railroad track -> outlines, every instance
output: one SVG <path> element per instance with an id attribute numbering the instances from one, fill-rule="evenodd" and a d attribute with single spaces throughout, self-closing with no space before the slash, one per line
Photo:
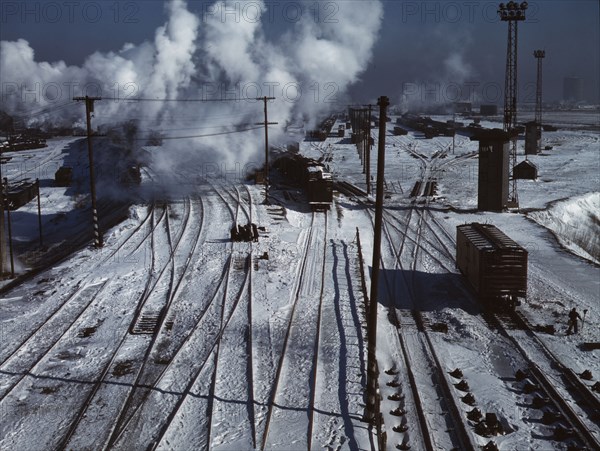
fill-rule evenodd
<path id="1" fill-rule="evenodd" d="M 414 302 L 418 294 L 415 281 L 424 220 L 424 215 L 416 213 L 416 235 L 412 242 L 412 249 L 408 249 L 411 255 L 408 273 L 402 260 L 411 223 L 415 209 L 410 208 L 406 222 L 406 228 L 398 249 L 384 220 L 384 230 L 394 257 L 394 267 L 401 270 L 408 297 L 414 301 L 408 302 L 411 306 L 411 316 L 405 315 L 400 319 L 395 305 L 389 305 L 393 324 L 401 327 L 396 327 L 398 340 L 411 389 L 413 401 L 417 407 L 417 416 L 423 442 L 425 449 L 432 450 L 450 446 L 466 450 L 475 449 L 472 438 L 461 415 L 456 400 L 439 359 L 425 327 L 423 319 Z M 426 415 L 425 405 L 434 405 L 438 402 L 447 419 L 455 427 L 447 429 L 446 434 L 441 433 L 442 424 L 430 415 Z M 402 439 L 398 446 L 402 449 L 407 449 L 411 446 L 408 440 L 409 435 L 404 432 L 405 423 L 401 423 L 392 429 L 402 434 Z M 418 377 L 413 368 L 420 368 L 416 362 L 428 362 L 428 370 L 421 367 Z M 427 385 L 423 385 L 423 379 L 426 374 L 426 380 L 433 380 L 435 390 L 431 390 Z M 394 299 L 394 289 L 390 289 L 390 283 L 397 284 L 386 277 L 390 298 Z M 390 382 L 396 382 L 395 378 Z"/>
<path id="2" fill-rule="evenodd" d="M 131 249 L 127 249 L 127 255 L 122 259 L 126 261 L 132 257 L 151 235 L 162 221 L 162 217 L 166 214 L 166 209 L 162 209 L 161 217 L 156 222 L 154 217 L 157 204 L 157 200 L 153 194 L 151 201 L 148 205 L 146 213 L 143 219 L 129 234 L 127 238 L 119 243 L 115 249 L 110 252 L 106 260 L 107 261 L 114 258 L 121 250 L 124 250 L 125 246 L 131 244 L 130 242 L 133 237 L 137 237 L 139 231 L 148 223 L 152 224 L 144 234 L 137 244 L 134 244 Z M 144 167 L 142 169 L 151 180 L 155 181 L 155 176 L 152 171 Z M 105 249 L 110 244 L 105 242 L 105 243 Z"/>
<path id="3" fill-rule="evenodd" d="M 281 354 L 278 361 L 275 378 L 270 392 L 265 421 L 264 431 L 260 443 L 260 449 L 292 445 L 311 449 L 313 439 L 315 403 L 318 368 L 320 330 L 323 292 L 323 281 L 326 246 L 327 213 L 313 213 L 311 223 L 299 271 Z M 289 425 L 300 421 L 302 428 L 306 427 L 306 442 L 302 441 L 303 434 L 296 430 L 290 432 Z M 309 342 L 301 342 L 309 335 L 310 325 L 317 325 L 310 334 L 312 338 Z M 286 443 L 277 443 L 275 437 L 271 435 L 271 430 L 277 430 L 279 439 Z M 316 308 L 311 298 L 318 295 L 319 301 Z M 321 276 L 315 292 L 315 275 Z M 302 418 L 308 414 L 307 424 Z M 321 221 L 321 216 L 323 223 L 321 227 L 316 223 Z"/>
<path id="4" fill-rule="evenodd" d="M 563 420 L 557 422 L 553 438 L 558 441 L 567 440 L 577 443 L 573 446 L 582 446 L 592 449 L 600 447 L 599 434 L 591 432 L 598 423 L 600 407 L 600 401 L 573 371 L 566 367 L 547 349 L 521 315 L 517 312 L 513 312 L 510 319 L 502 315 L 485 314 L 493 316 L 493 320 L 489 322 L 497 325 L 504 335 L 509 338 L 513 345 L 519 352 L 528 366 L 532 377 L 539 385 L 541 390 L 545 395 L 556 407 L 557 413 L 556 417 Z M 452 261 L 452 252 L 446 243 L 450 242 L 455 248 L 455 240 L 439 222 L 432 213 L 423 208 L 419 214 L 428 214 L 428 220 L 424 221 L 450 261 Z M 530 340 L 522 340 L 525 335 L 536 343 L 537 351 L 532 349 L 527 352 L 523 343 Z M 532 361 L 531 354 L 539 355 L 544 354 L 548 357 L 548 362 L 541 366 L 539 361 Z M 435 263 L 449 272 L 454 272 L 437 258 Z"/>
<path id="5" fill-rule="evenodd" d="M 197 396 L 191 393 L 199 382 L 201 374 L 210 377 L 206 372 L 210 369 L 210 363 L 214 361 L 215 349 L 219 342 L 223 333 L 223 326 L 227 327 L 231 317 L 222 317 L 226 310 L 222 307 L 226 301 L 225 295 L 229 290 L 228 285 L 233 266 L 231 256 L 227 261 L 222 274 L 216 286 L 214 294 L 204 307 L 194 327 L 186 337 L 178 350 L 148 391 L 143 402 L 134 407 L 121 425 L 121 429 L 113 435 L 112 447 L 141 447 L 147 449 L 157 449 L 169 433 L 174 429 L 177 416 L 180 415 L 185 402 Z M 151 425 L 145 424 L 145 418 L 152 418 Z M 204 440 L 199 446 L 209 447 Z M 144 428 L 144 434 L 139 433 L 139 428 Z M 162 395 L 167 392 L 169 396 Z M 204 413 L 201 417 L 207 417 Z"/>
<path id="6" fill-rule="evenodd" d="M 564 420 L 557 423 L 555 437 L 572 438 L 572 442 L 576 442 L 575 446 L 582 446 L 592 449 L 600 448 L 597 433 L 590 432 L 598 423 L 597 413 L 600 409 L 598 398 L 582 380 L 569 369 L 564 367 L 558 359 L 548 357 L 548 361 L 543 364 L 537 359 L 531 360 L 527 354 L 539 355 L 545 353 L 539 349 L 526 352 L 523 348 L 523 339 L 510 338 L 514 346 L 520 353 L 529 367 L 533 378 L 539 382 L 540 388 L 544 393 L 556 406 L 557 414 Z M 432 237 L 437 243 L 435 247 L 439 252 L 443 260 L 454 261 L 455 239 L 427 208 L 417 210 Z M 505 325 L 506 334 L 510 335 L 529 336 L 537 338 L 535 333 L 529 327 L 525 327 L 523 320 L 513 319 L 509 324 Z M 475 157 L 478 153 L 472 152 L 442 162 L 436 167 L 439 169 Z M 436 266 L 440 266 L 449 272 L 456 273 L 454 269 L 449 267 L 438 258 L 434 258 Z M 425 164 L 424 156 L 415 152 L 413 148 L 407 150 Z M 410 240 L 416 250 L 418 240 Z M 574 393 L 566 396 L 561 394 L 569 391 Z M 417 325 L 417 329 L 423 329 L 421 319 L 421 326 Z M 434 162 L 439 154 L 431 158 Z M 399 233 L 400 227 L 393 226 Z M 420 251 L 426 250 L 420 245 Z M 405 221 L 396 219 L 401 224 Z M 431 252 L 424 251 L 431 257 Z M 518 322 L 521 327 L 514 327 Z M 568 398 L 567 403 L 562 397 Z M 406 322 L 404 315 L 402 321 Z M 549 379 L 548 374 L 553 375 Z M 498 318 L 496 322 L 502 321 Z M 543 346 L 541 342 L 538 347 Z"/>
<path id="7" fill-rule="evenodd" d="M 233 271 L 233 258 L 229 257 L 223 278 L 209 305 L 218 310 L 218 315 L 207 324 L 197 323 L 196 329 L 189 334 L 185 344 L 191 348 L 200 347 L 201 352 L 194 352 L 194 361 L 185 378 L 178 378 L 187 383 L 183 386 L 178 382 L 179 389 L 173 392 L 173 396 L 166 400 L 168 405 L 156 405 L 154 409 L 149 408 L 151 413 L 158 409 L 169 413 L 165 417 L 157 420 L 157 430 L 153 431 L 150 445 L 139 443 L 135 445 L 156 449 L 172 434 L 176 427 L 174 423 L 188 401 L 196 396 L 189 397 L 194 389 L 199 390 L 203 380 L 210 378 L 205 409 L 208 414 L 204 415 L 206 423 L 202 429 L 206 428 L 207 432 L 205 437 L 199 439 L 198 446 L 209 448 L 212 440 L 211 430 L 215 393 L 217 389 L 218 368 L 222 342 L 234 315 L 240 311 L 239 306 L 244 296 L 248 302 L 248 314 L 251 315 L 251 290 L 250 286 L 251 278 L 251 265 L 247 262 L 245 276 L 238 289 L 230 289 Z M 239 212 L 239 204 L 235 211 L 231 207 L 218 188 L 214 188 L 218 195 L 228 207 L 233 220 L 237 220 Z M 145 417 L 144 413 L 135 411 L 130 422 L 122 431 L 126 431 L 129 426 L 134 427 L 134 421 Z M 134 446 L 123 433 L 119 435 L 114 443 L 118 446 L 125 443 L 129 446 Z M 213 337 L 211 341 L 200 339 L 204 336 Z M 216 299 L 223 299 L 219 304 L 215 303 Z M 130 431 L 129 437 L 135 437 L 134 433 Z M 188 348 L 185 354 L 193 354 Z M 186 358 L 182 352 L 181 358 Z M 205 344 L 194 343 L 201 341 Z M 212 363 L 213 370 L 209 371 Z M 239 276 L 236 280 L 240 283 Z"/>
<path id="8" fill-rule="evenodd" d="M 0 403 L 26 377 L 35 373 L 35 368 L 39 362 L 49 355 L 56 345 L 67 333 L 71 332 L 75 325 L 106 286 L 109 281 L 105 281 L 80 287 L 68 296 L 63 303 L 58 306 L 47 319 L 31 332 L 21 344 L 5 357 L 0 365 L 0 371 L 3 375 L 4 380 L 0 388 Z M 69 317 L 71 308 L 75 311 L 73 317 Z M 75 300 L 80 301 L 76 305 Z"/>
<path id="9" fill-rule="evenodd" d="M 49 354 L 54 347 L 71 329 L 79 319 L 83 317 L 88 308 L 92 304 L 107 285 L 107 281 L 99 283 L 84 280 L 78 284 L 76 289 L 61 302 L 48 316 L 27 335 L 25 339 L 8 354 L 0 363 L 1 370 L 12 374 L 14 380 L 0 395 L 0 401 L 10 393 L 28 374 L 32 374 L 36 365 Z M 111 254 L 93 266 L 97 268 L 110 262 L 116 253 L 134 236 L 153 214 L 153 208 L 151 208 L 146 217 Z M 33 345 L 37 352 L 22 352 L 24 348 L 30 349 Z M 84 295 L 93 287 L 100 287 L 95 291 L 91 291 L 91 296 Z M 74 317 L 69 317 L 71 310 L 76 312 Z M 75 300 L 82 301 L 75 304 Z M 40 342 L 34 346 L 34 342 Z M 26 355 L 20 357 L 21 353 Z"/>
<path id="10" fill-rule="evenodd" d="M 181 242 L 189 220 L 191 209 L 188 198 L 185 209 L 185 214 L 180 231 L 174 243 L 172 242 L 168 212 L 162 216 L 169 246 L 168 258 L 154 277 L 154 267 L 157 263 L 154 250 L 155 246 L 154 242 L 156 229 L 151 234 L 152 261 L 146 285 L 134 312 L 128 333 L 123 335 L 101 371 L 100 376 L 94 383 L 71 423 L 67 432 L 61 439 L 58 448 L 67 448 L 79 429 L 86 429 L 86 413 L 104 389 L 110 394 L 115 385 L 110 383 L 109 374 L 117 375 L 122 354 L 127 354 L 132 349 L 142 353 L 142 359 L 133 370 L 133 379 L 127 390 L 124 401 L 113 416 L 117 419 L 109 432 L 109 443 L 112 435 L 119 425 L 125 412 L 130 409 L 135 395 L 146 374 L 146 368 L 151 354 L 158 342 L 158 338 L 165 324 L 175 294 L 183 275 L 175 282 L 174 258 L 177 248 Z M 143 311 L 148 309 L 149 300 L 155 291 L 155 288 L 168 270 L 169 273 L 166 296 L 155 317 L 149 318 L 148 311 L 145 316 Z M 165 204 L 164 210 L 169 209 Z"/>
<path id="11" fill-rule="evenodd" d="M 36 365 L 57 358 L 53 355 L 50 359 L 51 353 L 60 343 L 65 350 L 60 354 L 68 356 L 59 359 L 68 358 L 69 352 L 65 347 L 65 343 L 75 340 L 80 340 L 91 335 L 95 335 L 96 327 L 105 320 L 96 321 L 96 326 L 81 329 L 79 325 L 87 312 L 92 306 L 96 305 L 95 300 L 108 283 L 104 281 L 96 292 L 88 294 L 90 290 L 89 284 L 85 280 L 80 284 L 84 286 L 70 296 L 39 326 L 31 332 L 27 338 L 7 359 L 5 363 L 9 364 L 18 358 L 17 351 L 23 348 L 33 341 L 37 342 L 43 339 L 44 343 L 37 349 L 43 349 L 43 353 L 32 353 L 36 361 L 29 371 L 23 371 L 28 374 L 33 374 Z M 100 370 L 101 376 L 98 381 L 94 376 L 94 381 L 87 382 L 83 387 L 92 387 L 93 391 L 97 391 L 97 387 L 101 385 L 105 375 Z M 68 434 L 70 436 L 81 419 L 81 415 L 77 415 Z M 96 264 L 99 268 L 110 261 L 110 257 L 101 259 L 100 263 Z M 22 378 L 18 379 L 4 395 L 5 396 L 18 385 Z M 50 381 L 54 379 L 50 375 L 42 377 Z M 52 334 L 44 332 L 48 328 L 52 328 Z M 92 283 L 91 286 L 98 286 L 98 283 Z M 135 234 L 130 234 L 127 241 Z M 29 362 L 33 359 L 29 356 Z M 85 412 L 85 406 L 81 409 Z M 84 297 L 79 296 L 80 292 Z M 89 402 L 84 403 L 89 406 Z M 84 302 L 75 302 L 75 300 Z"/>
<path id="12" fill-rule="evenodd" d="M 457 402 L 435 350 L 424 326 L 422 317 L 411 302 L 411 315 L 403 315 L 400 319 L 395 305 L 389 305 L 390 320 L 395 327 L 402 364 L 396 363 L 386 371 L 391 380 L 387 382 L 393 391 L 400 384 L 400 377 L 411 388 L 410 392 L 391 392 L 388 399 L 394 403 L 400 402 L 400 406 L 390 411 L 390 415 L 399 416 L 400 424 L 395 425 L 392 430 L 400 435 L 399 449 L 409 449 L 411 445 L 409 439 L 415 440 L 415 427 L 411 428 L 413 434 L 408 434 L 407 416 L 411 416 L 404 408 L 412 405 L 416 406 L 416 418 L 412 417 L 412 422 L 418 425 L 422 447 L 428 450 L 457 446 L 461 449 L 475 449 L 472 438 L 467 428 L 466 421 L 461 415 Z M 384 231 L 393 259 L 393 269 L 400 269 L 404 280 L 401 284 L 406 291 L 405 295 L 412 299 L 416 298 L 418 291 L 414 279 L 417 268 L 418 254 L 423 251 L 422 245 L 425 214 L 416 208 L 416 202 L 412 201 L 409 206 L 406 218 L 400 219 L 388 212 L 384 216 Z M 440 152 L 430 159 L 418 153 L 412 148 L 407 148 L 421 163 L 421 186 L 426 186 L 425 181 L 431 181 L 432 177 L 430 165 L 435 165 L 440 156 Z M 430 406 L 440 404 L 447 422 L 455 426 L 443 432 L 443 426 L 430 415 L 426 414 L 425 405 Z M 394 276 L 391 281 L 385 270 L 384 277 L 390 299 L 395 299 L 397 284 Z M 421 368 L 418 377 L 411 362 L 428 362 L 428 369 Z M 399 245 L 392 235 L 390 228 L 395 228 L 401 237 Z M 434 391 L 422 383 L 424 377 L 434 382 Z M 401 261 L 406 252 L 410 253 L 409 268 Z M 406 369 L 405 374 L 400 374 L 399 365 Z M 430 197 L 425 192 L 427 210 Z M 369 208 L 372 224 L 374 220 Z M 416 226 L 410 227 L 412 222 L 416 222 Z M 353 195 L 359 194 L 352 190 Z M 391 390 L 386 388 L 383 392 Z"/>
<path id="13" fill-rule="evenodd" d="M 529 368 L 532 376 L 539 384 L 541 389 L 554 404 L 562 419 L 556 426 L 559 431 L 563 429 L 570 432 L 562 435 L 566 438 L 572 437 L 579 440 L 579 446 L 586 446 L 590 449 L 600 448 L 600 433 L 593 433 L 595 427 L 600 419 L 600 400 L 583 381 L 580 377 L 562 363 L 558 357 L 550 351 L 530 325 L 528 320 L 518 310 L 502 314 L 487 312 L 482 315 L 490 326 L 509 339 L 513 346 L 520 354 Z M 443 241 L 450 242 L 453 247 L 457 246 L 455 240 L 439 222 L 432 213 L 428 211 L 429 219 L 441 233 L 434 232 L 430 222 L 426 222 L 449 258 L 453 257 L 451 251 Z M 541 362 L 537 359 L 532 359 L 531 355 L 544 356 L 546 362 Z M 528 350 L 526 343 L 530 344 Z"/>
<path id="14" fill-rule="evenodd" d="M 211 382 L 207 399 L 206 409 L 209 414 L 203 416 L 207 419 L 207 436 L 200 441 L 207 447 L 211 444 L 211 428 L 213 404 L 217 387 L 217 372 L 221 343 L 227 333 L 228 327 L 246 297 L 243 292 L 250 294 L 249 284 L 250 276 L 249 256 L 245 266 L 247 270 L 243 279 L 233 277 L 233 259 L 230 255 L 226 263 L 222 277 L 214 294 L 204 308 L 194 327 L 187 335 L 185 339 L 151 387 L 145 387 L 143 402 L 138 403 L 113 434 L 108 447 L 120 446 L 157 448 L 165 437 L 173 432 L 173 422 L 186 402 L 194 398 L 189 396 L 195 385 L 201 384 L 200 380 L 205 380 L 212 363 L 214 369 L 210 378 Z M 149 438 L 140 437 L 136 432 L 141 426 L 141 418 L 154 417 L 154 428 Z M 222 188 L 212 187 L 229 210 L 233 220 L 237 220 L 241 210 L 239 199 L 235 211 L 221 193 Z M 184 377 L 178 376 L 175 383 L 164 386 L 173 376 L 173 371 L 181 371 L 181 360 L 189 360 L 192 355 L 195 360 L 186 365 Z M 165 400 L 159 400 L 164 389 L 176 396 Z M 232 278 L 236 281 L 240 288 L 230 287 Z"/>
<path id="15" fill-rule="evenodd" d="M 564 366 L 556 356 L 547 348 L 520 313 L 515 311 L 508 316 L 488 313 L 494 318 L 490 321 L 510 340 L 513 346 L 521 355 L 528 366 L 531 374 L 547 397 L 555 406 L 562 420 L 557 423 L 554 436 L 556 440 L 571 440 L 578 443 L 574 446 L 583 446 L 591 449 L 600 448 L 600 433 L 594 432 L 599 420 L 600 400 L 572 370 Z M 447 257 L 451 259 L 453 255 L 451 249 L 443 242 L 449 242 L 455 247 L 455 240 L 439 222 L 432 213 L 428 211 L 429 220 L 424 221 L 439 243 Z M 441 165 L 444 165 L 475 157 L 476 153 L 469 153 L 445 162 Z M 548 360 L 542 364 L 537 356 L 534 362 L 530 355 L 543 356 Z M 527 350 L 524 343 L 534 344 Z M 440 265 L 450 272 L 450 268 Z M 431 223 L 436 225 L 437 233 Z"/>
<path id="16" fill-rule="evenodd" d="M 245 286 L 245 296 L 238 306 L 239 299 L 237 297 L 228 317 L 222 312 L 221 319 L 222 334 L 215 348 L 214 365 L 208 397 L 208 433 L 206 443 L 208 448 L 221 445 L 228 439 L 227 434 L 234 429 L 243 437 L 235 441 L 239 446 L 246 437 L 249 447 L 256 448 L 257 444 L 254 398 L 254 383 L 252 325 L 252 275 L 253 271 L 252 256 L 252 242 L 248 243 L 232 243 L 232 252 L 239 248 L 246 253 L 244 269 L 247 279 Z M 233 185 L 234 193 L 224 186 L 219 189 L 230 196 L 237 207 L 233 219 L 236 225 L 240 219 L 241 212 L 248 223 L 252 223 L 252 199 L 249 189 L 245 187 L 246 199 L 237 186 Z M 234 402 L 228 402 L 227 399 L 234 400 L 248 399 L 244 406 Z M 240 374 L 246 374 L 248 379 L 246 384 Z M 226 360 L 221 362 L 222 349 Z M 238 421 L 247 415 L 247 421 Z M 221 385 L 225 385 L 226 389 L 223 393 Z M 246 302 L 246 310 L 242 308 Z M 227 324 L 222 323 L 227 318 Z M 219 430 L 215 425 L 219 424 Z"/>
<path id="17" fill-rule="evenodd" d="M 193 256 L 196 250 L 203 227 L 204 215 L 201 198 L 199 204 L 202 208 L 200 216 L 200 224 L 197 231 L 192 237 L 192 244 L 186 256 L 184 263 L 180 267 L 178 275 L 174 256 L 186 230 L 191 216 L 191 201 L 188 197 L 185 202 L 185 209 L 186 215 L 179 235 L 176 239 L 176 246 L 170 241 L 170 233 L 168 233 L 171 254 L 170 263 L 171 267 L 167 303 L 161 310 L 155 325 L 151 324 L 153 340 L 148 347 L 135 381 L 119 413 L 108 442 L 108 448 L 113 446 L 115 438 L 123 430 L 123 425 L 130 417 L 129 413 L 146 400 L 148 394 L 157 381 L 164 373 L 164 362 L 172 360 L 172 356 L 162 354 L 158 358 L 157 345 L 159 332 L 164 329 L 170 330 L 175 317 L 174 313 L 168 314 L 172 311 L 171 307 L 181 288 L 184 277 L 190 265 Z M 153 361 L 150 357 L 153 353 L 157 355 Z"/>
<path id="18" fill-rule="evenodd" d="M 517 310 L 504 315 L 493 313 L 486 313 L 489 322 L 504 336 L 509 339 L 513 346 L 520 353 L 527 365 L 528 376 L 537 387 L 537 391 L 543 393 L 546 398 L 544 404 L 554 405 L 556 414 L 554 425 L 556 438 L 567 439 L 578 442 L 576 446 L 582 446 L 588 449 L 600 449 L 600 432 L 597 427 L 600 420 L 600 398 L 569 368 L 565 366 L 555 354 L 551 352 L 530 327 L 527 320 Z M 540 361 L 540 356 L 544 356 L 545 361 Z M 530 355 L 537 355 L 535 360 Z M 514 324 L 520 326 L 515 329 Z M 548 407 L 549 411 L 554 410 Z"/>

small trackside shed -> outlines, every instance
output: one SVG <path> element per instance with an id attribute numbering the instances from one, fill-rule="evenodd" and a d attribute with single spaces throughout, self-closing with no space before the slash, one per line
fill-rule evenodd
<path id="1" fill-rule="evenodd" d="M 487 302 L 497 300 L 516 300 L 516 298 L 525 298 L 527 291 L 527 271 L 528 251 L 518 244 L 493 225 L 487 224 L 471 223 L 457 226 L 457 244 L 456 259 L 457 265 L 462 274 L 465 275 L 479 296 L 480 300 Z"/>

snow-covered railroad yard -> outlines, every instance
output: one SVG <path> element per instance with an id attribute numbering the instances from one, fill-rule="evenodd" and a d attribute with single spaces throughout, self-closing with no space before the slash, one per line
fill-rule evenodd
<path id="1" fill-rule="evenodd" d="M 271 189 L 271 205 L 264 205 L 264 188 L 238 178 L 213 176 L 199 180 L 192 167 L 170 174 L 180 185 L 177 190 L 165 190 L 150 161 L 130 205 L 127 219 L 106 231 L 103 250 L 84 247 L 14 288 L 4 290 L 0 303 L 0 382 L 1 448 L 19 450 L 42 449 L 371 449 L 377 446 L 376 431 L 363 421 L 366 378 L 366 318 L 360 266 L 358 230 L 368 292 L 373 242 L 373 199 L 341 190 L 329 212 L 311 212 L 299 191 L 281 186 Z M 599 392 L 591 389 L 600 379 L 600 355 L 584 343 L 600 343 L 600 279 L 598 233 L 600 198 L 600 133 L 588 128 L 566 127 L 543 135 L 543 144 L 553 148 L 528 158 L 539 167 L 539 179 L 519 182 L 520 213 L 477 212 L 477 143 L 457 134 L 452 152 L 452 138 L 421 139 L 417 134 L 386 136 L 386 190 L 377 347 L 381 404 L 388 449 L 474 449 L 492 442 L 501 450 L 541 450 L 596 446 L 600 443 Z M 456 226 L 469 222 L 492 223 L 529 251 L 528 296 L 517 309 L 522 322 L 485 313 L 455 264 Z M 40 178 L 44 228 L 53 237 L 48 246 L 58 248 L 89 225 L 87 198 L 76 190 L 54 187 L 49 179 L 68 156 L 70 165 L 85 165 L 85 139 L 51 139 L 48 148 L 15 153 L 3 169 L 9 180 Z M 347 138 L 330 137 L 324 142 L 301 142 L 301 153 L 315 157 L 325 156 L 335 178 L 364 190 L 366 186 L 356 148 Z M 14 213 L 13 234 L 23 250 L 37 238 L 37 206 L 33 201 Z M 230 227 L 250 222 L 260 226 L 258 242 L 231 242 Z M 572 307 L 587 314 L 578 334 L 566 336 L 567 314 Z M 503 434 L 487 434 L 473 410 L 495 414 Z M 437 180 L 437 194 L 410 198 L 415 181 Z M 578 376 L 589 369 L 591 380 Z M 375 175 L 375 151 L 370 165 Z"/>

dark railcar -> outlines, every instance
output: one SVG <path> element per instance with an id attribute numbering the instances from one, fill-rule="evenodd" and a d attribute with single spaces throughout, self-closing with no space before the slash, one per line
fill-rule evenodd
<path id="1" fill-rule="evenodd" d="M 323 209 L 329 209 L 332 203 L 333 193 L 333 182 L 331 174 L 325 171 L 324 167 L 320 164 L 309 164 L 307 166 L 307 177 L 306 188 L 308 199 L 312 209 L 316 210 Z"/>
<path id="2" fill-rule="evenodd" d="M 38 190 L 38 186 L 36 182 L 23 182 L 18 185 L 10 186 L 6 192 L 6 196 L 8 203 L 8 208 L 12 211 L 16 210 L 25 205 L 37 197 Z"/>
<path id="3" fill-rule="evenodd" d="M 462 274 L 465 275 L 477 293 L 481 301 L 488 304 L 498 302 L 507 304 L 502 306 L 511 308 L 518 304 L 518 298 L 525 298 L 527 291 L 527 268 L 528 252 L 522 247 L 494 226 L 487 224 L 474 223 L 457 226 L 457 252 L 456 257 L 457 265 Z"/>
<path id="4" fill-rule="evenodd" d="M 396 135 L 407 135 L 408 133 L 408 131 L 400 127 L 396 126 L 393 129 L 393 134 Z"/>
<path id="5" fill-rule="evenodd" d="M 46 139 L 40 137 L 19 135 L 9 137 L 6 151 L 17 151 L 35 149 L 47 147 Z"/>

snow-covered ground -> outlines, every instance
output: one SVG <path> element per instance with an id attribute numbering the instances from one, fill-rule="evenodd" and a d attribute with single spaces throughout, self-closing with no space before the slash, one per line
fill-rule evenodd
<path id="1" fill-rule="evenodd" d="M 299 189 L 272 189 L 273 204 L 264 205 L 262 187 L 231 179 L 211 178 L 178 195 L 158 194 L 151 164 L 125 221 L 106 231 L 103 250 L 86 247 L 1 296 L 0 406 L 1 448 L 18 450 L 64 448 L 169 449 L 369 449 L 377 445 L 374 430 L 362 421 L 366 375 L 365 314 L 356 235 L 358 228 L 369 289 L 373 242 L 373 207 L 362 199 L 336 192 L 330 213 L 310 213 Z M 577 374 L 589 368 L 596 382 L 600 374 L 599 352 L 584 350 L 583 342 L 600 342 L 600 269 L 598 265 L 599 132 L 585 129 L 543 133 L 543 144 L 554 148 L 529 158 L 539 167 L 538 181 L 519 181 L 520 213 L 476 212 L 477 144 L 457 134 L 452 151 L 443 160 L 433 155 L 452 148 L 452 138 L 422 139 L 414 134 L 386 137 L 386 215 L 382 247 L 383 277 L 380 287 L 378 337 L 379 383 L 388 449 L 402 443 L 421 450 L 426 439 L 417 406 L 419 396 L 431 440 L 438 449 L 450 449 L 457 439 L 447 414 L 453 398 L 462 418 L 473 408 L 459 401 L 463 395 L 448 372 L 460 367 L 481 412 L 496 412 L 506 434 L 493 439 L 500 449 L 566 449 L 568 443 L 552 439 L 553 428 L 540 422 L 542 411 L 531 406 L 533 397 L 513 375 L 528 364 L 513 342 L 490 325 L 470 288 L 454 266 L 455 226 L 471 221 L 493 223 L 529 251 L 528 297 L 519 308 L 531 325 L 555 325 L 556 334 L 536 333 L 542 344 Z M 66 157 L 85 165 L 85 140 L 51 139 L 48 149 L 19 153 L 3 169 L 11 181 L 27 176 L 43 180 L 41 191 L 45 232 L 64 239 L 59 230 L 88 226 L 85 191 L 53 187 L 50 179 Z M 346 138 L 330 138 L 323 142 L 302 142 L 301 153 L 317 157 L 325 155 L 336 178 L 367 188 L 356 147 Z M 13 214 L 15 240 L 33 244 L 38 234 L 35 201 Z M 517 330 L 507 332 L 523 344 L 523 351 L 552 377 L 553 368 L 537 342 Z M 438 180 L 438 195 L 415 205 L 409 195 L 416 181 L 429 174 Z M 254 222 L 261 228 L 258 242 L 239 243 L 228 240 L 232 223 Z M 587 314 L 578 335 L 565 336 L 567 310 L 573 307 Z M 491 439 L 476 434 L 468 429 L 473 444 L 484 445 Z M 420 310 L 427 334 L 409 312 Z M 447 332 L 431 332 L 432 324 L 446 324 Z M 372 151 L 371 169 L 376 172 L 376 150 Z M 418 394 L 408 388 L 414 379 Z M 405 416 L 390 414 L 400 407 Z M 436 358 L 444 372 L 436 373 Z M 190 181 L 192 174 L 175 174 Z M 442 388 L 445 379 L 451 398 Z"/>
<path id="2" fill-rule="evenodd" d="M 600 265 L 600 236 L 597 232 L 600 224 L 600 193 L 594 192 L 564 200 L 558 201 L 546 210 L 531 212 L 528 216 L 547 228 L 555 234 L 559 242 L 575 253 Z"/>

